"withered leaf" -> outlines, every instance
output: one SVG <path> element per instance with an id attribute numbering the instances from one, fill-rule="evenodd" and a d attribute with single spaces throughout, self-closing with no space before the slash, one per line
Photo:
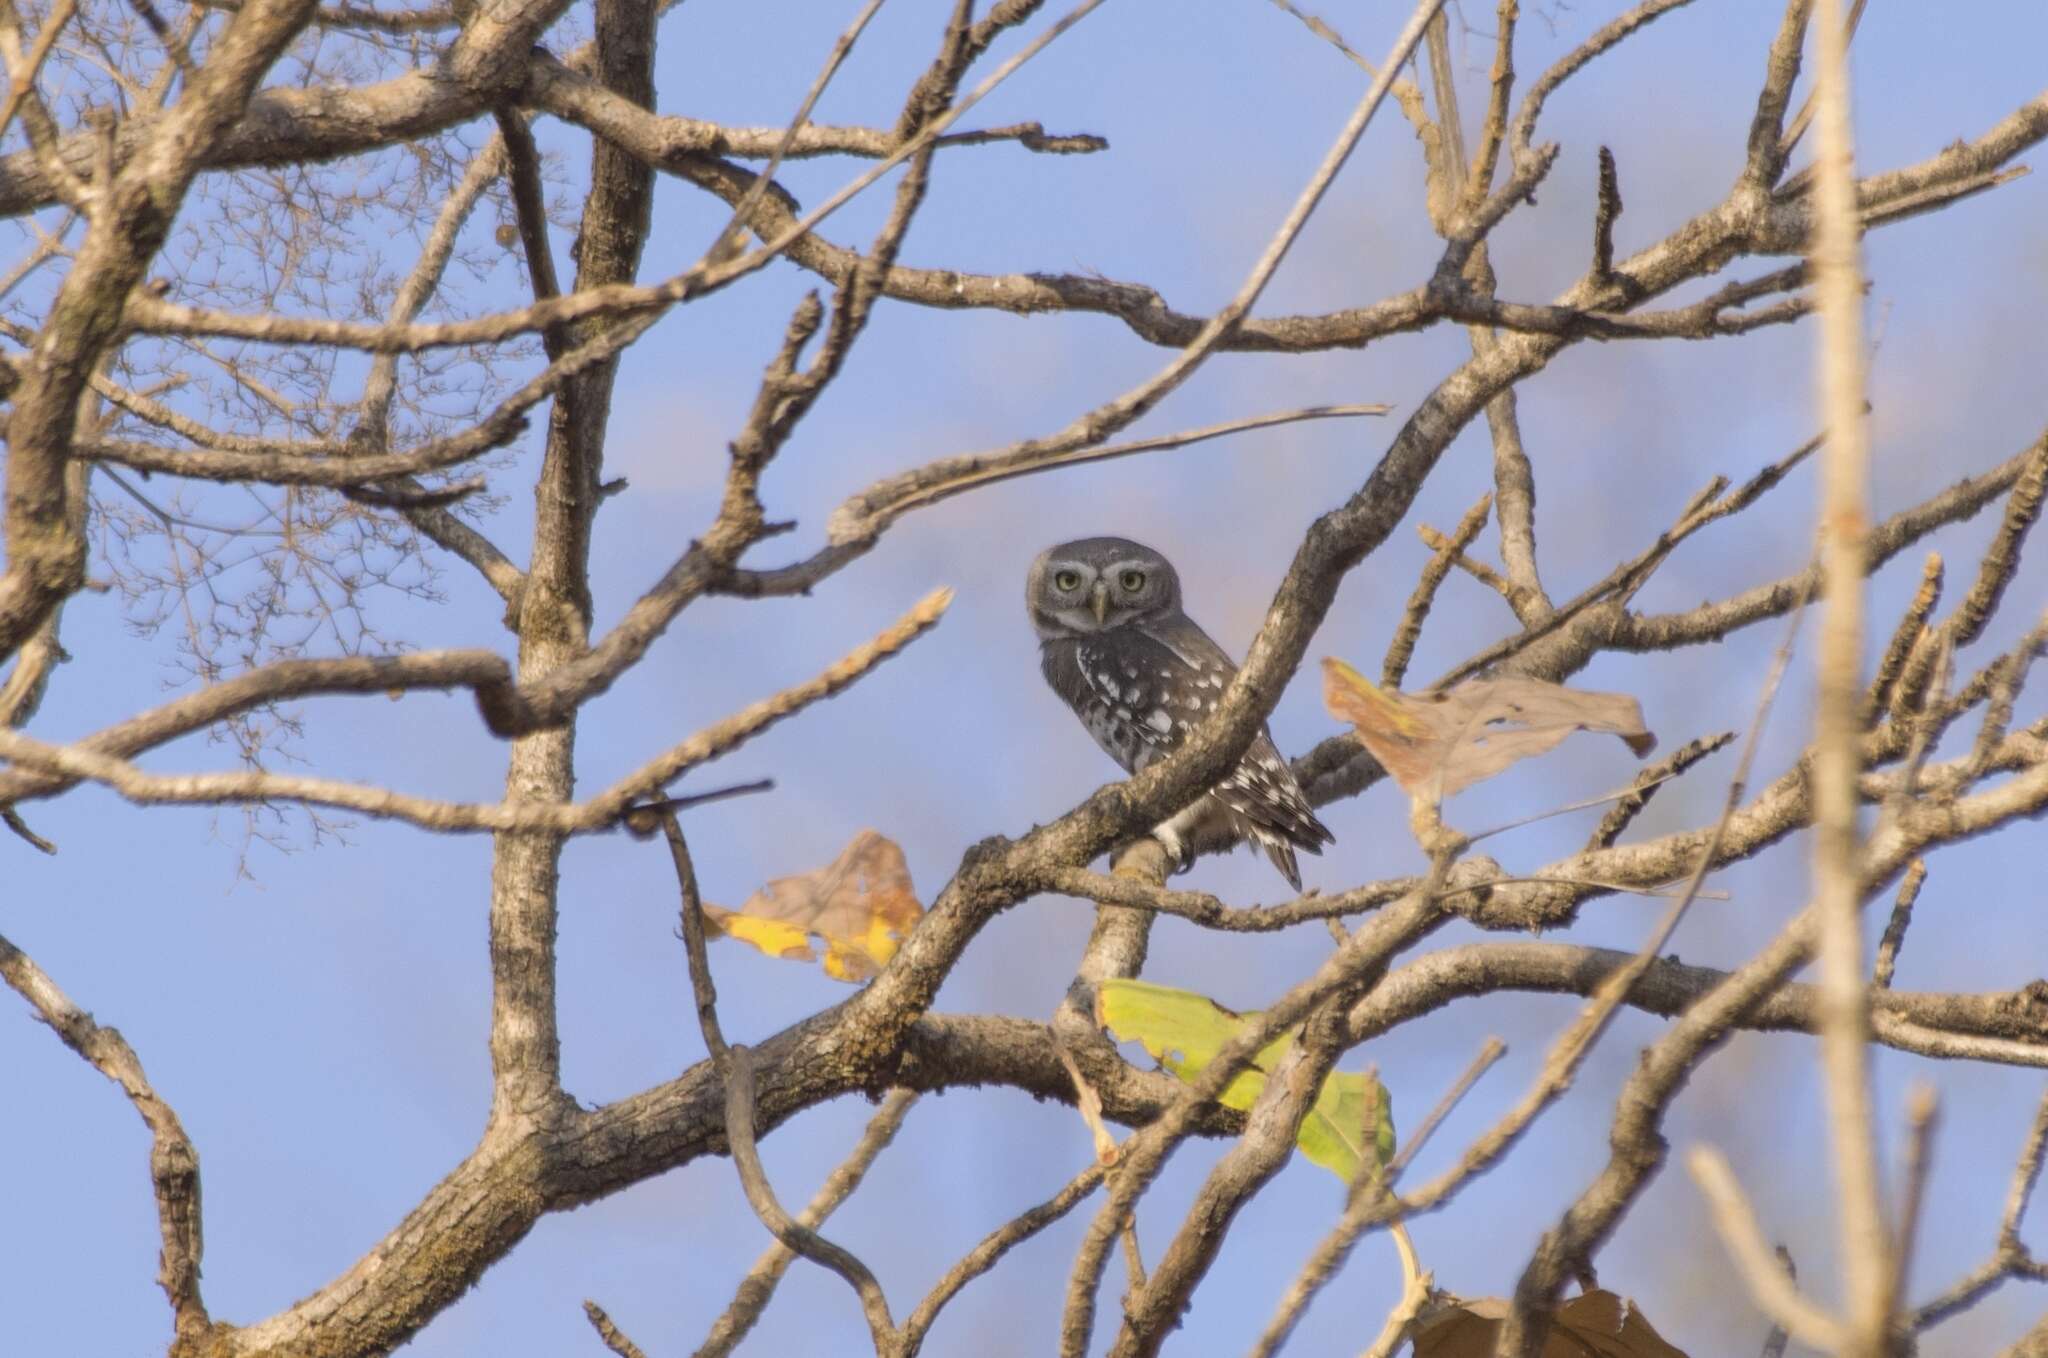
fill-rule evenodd
<path id="1" fill-rule="evenodd" d="M 1540 1358 L 1688 1358 L 1684 1353 L 1664 1340 L 1628 1299 L 1600 1288 L 1560 1304 Z M 1511 1305 L 1501 1298 L 1481 1298 L 1441 1307 L 1417 1321 L 1412 1331 L 1415 1358 L 1492 1358 L 1500 1329 Z"/>
<path id="2" fill-rule="evenodd" d="M 1359 739 L 1412 799 L 1437 802 L 1522 760 L 1549 751 L 1576 730 L 1616 733 L 1639 758 L 1654 749 L 1655 737 L 1644 727 L 1638 702 L 1628 695 L 1577 690 L 1539 680 L 1511 677 L 1467 681 L 1442 694 L 1416 695 L 1380 688 L 1341 660 L 1324 659 L 1326 705 L 1333 715 L 1354 725 Z"/>
<path id="3" fill-rule="evenodd" d="M 831 865 L 810 873 L 774 879 L 734 911 L 706 903 L 702 906 L 708 933 L 726 935 L 748 943 L 769 956 L 802 961 L 817 960 L 813 937 L 825 943 L 823 969 L 833 978 L 854 983 L 869 979 L 885 965 L 924 912 L 913 891 L 907 864 L 900 846 L 872 829 L 860 831 Z"/>

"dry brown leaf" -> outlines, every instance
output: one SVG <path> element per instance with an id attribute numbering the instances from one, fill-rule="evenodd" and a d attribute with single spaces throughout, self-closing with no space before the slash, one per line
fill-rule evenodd
<path id="1" fill-rule="evenodd" d="M 1560 1304 L 1540 1358 L 1688 1358 L 1660 1336 L 1630 1300 L 1600 1288 Z M 1510 1311 L 1508 1301 L 1498 1298 L 1484 1298 L 1447 1305 L 1416 1322 L 1411 1332 L 1415 1358 L 1492 1358 L 1502 1323 Z"/>
<path id="2" fill-rule="evenodd" d="M 771 957 L 808 961 L 817 959 L 811 938 L 825 942 L 824 971 L 833 978 L 856 983 L 874 976 L 889 959 L 922 914 L 900 846 L 874 830 L 862 830 L 830 866 L 810 873 L 774 879 L 735 911 L 706 903 L 702 907 L 708 931 L 745 941 Z"/>
<path id="3" fill-rule="evenodd" d="M 1628 695 L 1577 690 L 1537 680 L 1513 677 L 1469 681 L 1442 694 L 1416 695 L 1380 688 L 1343 661 L 1325 658 L 1325 703 L 1334 716 L 1353 724 L 1360 740 L 1412 799 L 1434 803 L 1517 762 L 1552 749 L 1575 730 L 1614 732 L 1641 758 L 1655 747 L 1655 737 L 1644 727 L 1638 702 Z"/>

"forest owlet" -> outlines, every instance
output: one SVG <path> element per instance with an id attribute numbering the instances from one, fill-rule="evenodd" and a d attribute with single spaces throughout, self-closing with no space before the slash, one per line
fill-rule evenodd
<path id="1" fill-rule="evenodd" d="M 1135 774 L 1172 752 L 1213 708 L 1238 668 L 1226 653 L 1183 612 L 1179 579 L 1172 565 L 1154 550 L 1126 539 L 1100 536 L 1051 547 L 1033 562 L 1027 584 L 1027 607 L 1041 644 L 1043 675 L 1104 750 L 1128 773 Z M 1241 837 L 1256 841 L 1294 889 L 1301 889 L 1295 849 L 1317 853 L 1335 837 L 1315 816 L 1292 771 L 1263 728 L 1235 769 L 1207 795 L 1152 831 L 1174 860 L 1185 867 L 1185 841 L 1198 826 L 1220 819 Z"/>

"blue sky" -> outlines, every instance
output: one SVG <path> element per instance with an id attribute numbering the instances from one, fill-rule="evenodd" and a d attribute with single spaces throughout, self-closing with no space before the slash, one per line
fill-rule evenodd
<path id="1" fill-rule="evenodd" d="M 487 841 L 358 822 L 341 845 L 254 854 L 241 882 L 233 813 L 139 809 L 90 788 L 29 809 L 59 857 L 9 847 L 0 929 L 135 1047 L 203 1157 L 207 1300 L 216 1318 L 251 1322 L 322 1286 L 366 1251 L 475 1143 L 488 1104 Z M 1305 525 L 1363 482 L 1396 421 L 1303 425 L 995 486 L 911 517 L 809 600 L 698 603 L 583 721 L 580 784 L 599 787 L 661 745 L 833 660 L 939 583 L 959 591 L 944 625 L 864 683 L 704 772 L 701 784 L 774 776 L 775 793 L 696 812 L 689 825 L 707 897 L 734 905 L 766 878 L 824 864 L 864 825 L 900 840 L 927 900 L 974 840 L 1051 820 L 1114 773 L 1042 684 L 1020 599 L 1025 565 L 1049 542 L 1106 531 L 1144 539 L 1178 562 L 1192 614 L 1230 650 L 1243 650 Z M 968 118 L 1106 135 L 1107 154 L 1050 158 L 1001 145 L 946 153 L 902 258 L 919 266 L 1099 273 L 1156 286 L 1181 310 L 1209 309 L 1235 289 L 1361 91 L 1362 73 L 1271 4 L 1117 1 L 1059 41 Z M 1650 541 L 1712 475 L 1745 476 L 1813 432 L 1809 328 L 1706 343 L 1581 344 L 1520 390 L 1546 583 L 1565 598 Z M 2040 434 L 2048 193 L 2037 176 L 1871 238 L 1875 500 L 1883 514 L 2007 457 Z M 801 523 L 757 559 L 809 550 L 834 504 L 891 469 L 1056 429 L 1166 360 L 1109 319 L 932 312 L 890 304 L 765 481 L 769 515 Z M 1 1299 L 20 1353 L 146 1354 L 167 1341 L 144 1130 L 122 1097 L 15 1006 L 1 1026 Z M 1732 180 L 1777 5 L 1731 0 L 1670 16 L 1564 87 L 1538 132 L 1565 148 L 1551 180 L 1494 242 L 1504 296 L 1542 301 L 1584 266 L 1597 145 L 1619 161 L 1624 254 L 1718 200 Z M 726 1161 L 709 1159 L 540 1226 L 408 1349 L 425 1355 L 597 1352 L 578 1303 L 594 1296 L 652 1353 L 692 1348 L 764 1241 Z M 711 519 L 729 440 L 807 276 L 784 264 L 668 317 L 624 361 L 606 467 L 632 483 L 600 516 L 594 582 L 602 630 Z M 828 1232 L 874 1264 L 900 1315 L 985 1230 L 1064 1183 L 1090 1155 L 1074 1113 L 999 1089 L 929 1097 Z M 665 1080 L 699 1058 L 665 852 L 612 834 L 565 853 L 560 936 L 564 1079 L 591 1105 Z M 2048 12 L 2023 0 L 1959 7 L 1872 5 L 1855 50 L 1860 163 L 1888 169 L 1980 132 L 2039 90 Z M 1672 1145 L 1719 1144 L 1822 1296 L 1835 1273 L 1817 1066 L 1807 1038 L 1739 1037 L 1694 1079 L 1666 1125 Z M 1621 1082 L 1663 1022 L 1629 1014 L 1508 1161 L 1412 1230 L 1440 1285 L 1473 1296 L 1508 1289 L 1539 1233 L 1588 1180 Z M 1265 298 L 1263 315 L 1360 305 L 1421 281 L 1435 261 L 1412 133 L 1387 107 Z M 1923 1298 L 1989 1253 L 2010 1167 L 2043 1077 L 1881 1056 L 1876 1065 L 1888 1128 L 1915 1078 L 1944 1097 L 1928 1217 L 1909 1292 Z M 1897 979 L 1901 989 L 2008 990 L 2046 971 L 2037 824 L 1937 854 Z M 661 29 L 660 110 L 742 124 L 786 119 L 852 7 L 689 0 Z M 496 797 L 505 753 L 455 696 L 308 702 L 300 754 L 320 772 L 469 800 Z M 1690 1352 L 1749 1352 L 1765 1332 L 1675 1167 L 1644 1195 L 1598 1264 Z M 1219 356 L 1139 428 L 1152 433 L 1306 403 L 1385 400 L 1410 411 L 1466 346 L 1453 327 L 1319 356 Z M 1465 1002 L 1363 1049 L 1411 1124 L 1494 1032 L 1512 1049 L 1416 1164 L 1428 1176 L 1520 1095 L 1573 1003 L 1514 997 Z M 1190 1354 L 1241 1352 L 1338 1206 L 1338 1184 L 1299 1162 L 1247 1209 L 1172 1349 Z M 114 601 L 85 595 L 66 608 L 64 666 L 32 733 L 69 739 L 155 701 L 174 678 L 169 640 L 133 636 Z M 1315 649 L 1375 668 L 1424 556 L 1412 524 L 1448 526 L 1491 483 L 1485 433 L 1459 439 L 1398 534 L 1350 578 Z M 1047 897 L 1013 908 L 980 936 L 940 996 L 940 1009 L 1049 1017 L 1088 932 L 1084 904 Z M 1679 656 L 1604 657 L 1577 682 L 1636 693 L 1666 746 L 1747 721 L 1777 628 Z M 1085 1208 L 961 1294 L 933 1335 L 930 1352 L 1047 1353 Z M 1646 609 L 1685 608 L 1801 566 L 1815 482 L 1804 470 L 1754 513 L 1689 542 L 1641 595 Z M 1267 1002 L 1327 953 L 1322 932 L 1226 937 L 1161 920 L 1147 975 L 1247 1008 Z M 1804 900 L 1802 842 L 1722 873 L 1672 945 L 1688 962 L 1730 965 L 1760 946 Z M 884 125 L 933 44 L 943 6 L 902 0 L 883 9 L 816 116 Z M 1473 827 L 1604 791 L 1632 772 L 1618 743 L 1587 738 L 1453 802 L 1452 821 Z M 713 953 L 729 1035 L 755 1041 L 846 994 L 818 972 L 720 944 Z M 1412 868 L 1401 799 L 1385 785 L 1324 815 L 1340 842 L 1304 875 L 1330 889 Z M 753 1351 L 818 1355 L 855 1351 L 859 1313 L 839 1280 L 794 1267 Z M 1307 1316 L 1297 1352 L 1361 1349 L 1396 1291 L 1392 1249 L 1372 1239 Z M 798 1204 L 851 1144 L 870 1108 L 850 1099 L 802 1115 L 762 1147 L 784 1201 Z M 441 606 L 393 600 L 384 617 L 411 646 L 506 645 L 496 599 L 451 564 Z M 1411 672 L 1430 677 L 1513 627 L 1498 599 L 1458 577 L 1448 582 Z M 698 256 L 724 209 L 665 179 L 642 276 L 666 277 Z M 1928 1338 L 1928 1356 L 1989 1353 L 2048 1305 L 2016 1284 Z M 1186 1146 L 1139 1212 L 1147 1251 L 1162 1249 L 1218 1147 Z M 1526 15 L 1516 64 L 1528 79 L 1616 8 L 1585 4 Z M 1658 798 L 1636 835 L 1710 820 L 1733 761 L 1724 754 Z M 1259 858 L 1204 861 L 1185 882 L 1249 904 L 1285 891 Z M 1766 735 L 1762 772 L 1776 774 L 1805 739 L 1811 679 L 1802 659 Z M 1623 898 L 1591 905 L 1571 940 L 1633 948 L 1658 907 Z M 1334 729 L 1306 675 L 1273 716 L 1280 746 L 1296 754 Z M 1972 663 L 2013 640 L 2048 595 L 2038 548 Z M 1539 866 L 1583 839 L 1584 817 L 1528 828 L 1492 848 L 1509 865 Z M 1406 7 L 1374 3 L 1317 10 L 1369 55 L 1384 50 Z M 498 477 L 515 498 L 490 530 L 519 557 L 533 440 Z M 1473 92 L 1490 58 L 1491 12 L 1469 5 L 1458 59 Z M 1919 575 L 1913 551 L 1879 577 L 1873 615 L 1887 628 Z M 820 160 L 789 166 L 789 187 L 813 204 L 855 168 Z M 157 770 L 226 766 L 232 752 L 193 738 L 149 757 Z M 1934 537 L 1957 579 L 1989 536 L 1990 517 Z M 834 241 L 866 240 L 887 200 L 871 194 L 833 220 Z M 546 126 L 543 141 L 581 160 L 580 138 Z M 2048 1250 L 2048 1209 L 2023 1228 Z"/>

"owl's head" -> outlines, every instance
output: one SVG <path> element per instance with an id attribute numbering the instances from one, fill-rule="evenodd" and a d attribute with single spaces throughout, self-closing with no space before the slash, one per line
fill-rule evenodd
<path id="1" fill-rule="evenodd" d="M 1172 565 L 1155 550 L 1124 538 L 1100 537 L 1077 540 L 1050 548 L 1033 561 L 1027 583 L 1027 608 L 1040 640 L 1049 641 L 1093 634 L 1173 614 L 1181 607 L 1180 583 Z"/>

